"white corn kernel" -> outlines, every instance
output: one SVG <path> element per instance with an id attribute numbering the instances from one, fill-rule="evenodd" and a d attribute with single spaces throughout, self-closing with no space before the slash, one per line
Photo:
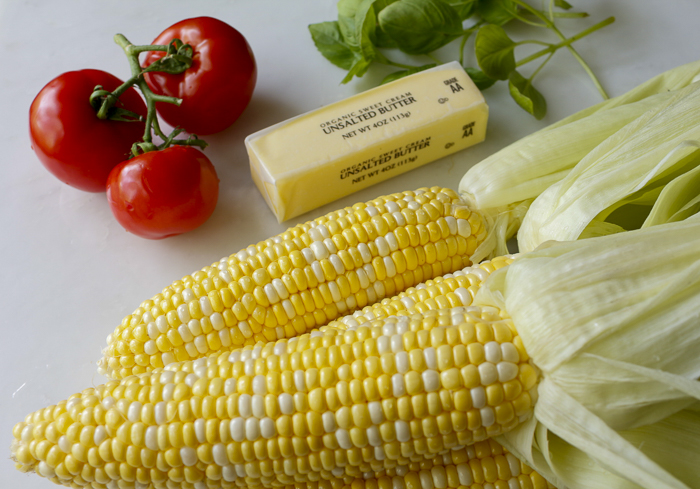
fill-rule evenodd
<path id="1" fill-rule="evenodd" d="M 520 463 L 519 459 L 510 453 L 505 454 L 510 470 L 512 477 L 518 477 L 521 472 L 520 467 Z"/>
<path id="2" fill-rule="evenodd" d="M 322 421 L 325 433 L 330 433 L 334 432 L 337 428 L 335 415 L 332 411 L 327 411 L 322 414 Z"/>
<path id="3" fill-rule="evenodd" d="M 480 409 L 481 421 L 483 426 L 486 427 L 492 426 L 495 422 L 495 414 L 493 410 L 490 406 L 486 406 Z"/>
<path id="4" fill-rule="evenodd" d="M 519 354 L 515 346 L 510 342 L 503 342 L 501 346 L 502 357 L 503 361 L 513 363 L 518 363 L 520 360 Z"/>
<path id="5" fill-rule="evenodd" d="M 267 283 L 263 288 L 264 291 L 270 304 L 275 304 L 280 301 L 280 298 L 275 287 L 270 283 Z"/>
<path id="6" fill-rule="evenodd" d="M 344 449 L 348 449 L 352 448 L 352 444 L 348 430 L 342 429 L 337 429 L 335 433 L 336 439 L 340 448 Z"/>
<path id="7" fill-rule="evenodd" d="M 238 409 L 239 415 L 243 418 L 248 418 L 252 416 L 252 397 L 248 394 L 241 394 L 238 398 Z"/>
<path id="8" fill-rule="evenodd" d="M 383 236 L 380 236 L 375 239 L 375 243 L 380 257 L 385 257 L 389 255 L 390 251 L 389 245 L 386 240 Z"/>
<path id="9" fill-rule="evenodd" d="M 383 260 L 386 271 L 387 277 L 389 278 L 393 278 L 397 273 L 395 264 L 393 260 L 390 256 L 386 256 Z"/>
<path id="10" fill-rule="evenodd" d="M 140 421 L 141 417 L 142 403 L 138 401 L 134 401 L 129 405 L 127 417 L 130 422 L 134 423 Z"/>
<path id="11" fill-rule="evenodd" d="M 458 234 L 463 237 L 466 238 L 470 237 L 472 233 L 471 228 L 469 221 L 462 219 L 457 219 L 457 222 Z"/>
<path id="12" fill-rule="evenodd" d="M 405 421 L 401 420 L 395 420 L 395 427 L 396 437 L 397 441 L 402 442 L 407 442 L 410 440 L 411 436 L 409 424 Z"/>
<path id="13" fill-rule="evenodd" d="M 255 418 L 262 419 L 265 415 L 265 411 L 264 396 L 262 395 L 256 394 L 251 397 L 251 406 L 252 416 L 257 417 Z"/>
<path id="14" fill-rule="evenodd" d="M 259 420 L 252 417 L 245 420 L 245 427 L 246 439 L 250 441 L 255 441 L 260 437 L 260 433 Z"/>
<path id="15" fill-rule="evenodd" d="M 397 372 L 401 374 L 405 374 L 409 370 L 410 364 L 408 353 L 404 351 L 396 353 L 395 359 L 395 363 Z"/>
<path id="16" fill-rule="evenodd" d="M 430 472 L 426 470 L 421 470 L 419 473 L 421 489 L 434 489 L 433 478 Z"/>
<path id="17" fill-rule="evenodd" d="M 329 251 L 322 241 L 315 241 L 310 244 L 310 247 L 314 254 L 315 260 L 321 260 L 326 258 L 330 255 Z"/>
<path id="18" fill-rule="evenodd" d="M 498 363 L 497 367 L 498 375 L 498 381 L 502 383 L 507 382 L 514 379 L 518 376 L 519 368 L 517 364 L 503 361 Z"/>
<path id="19" fill-rule="evenodd" d="M 428 347 L 423 350 L 424 359 L 428 369 L 437 369 L 437 358 L 435 349 L 432 347 Z"/>
<path id="20" fill-rule="evenodd" d="M 231 420 L 230 425 L 230 431 L 232 439 L 237 442 L 241 442 L 245 440 L 245 420 L 240 417 L 236 417 Z"/>
<path id="21" fill-rule="evenodd" d="M 289 415 L 294 412 L 294 406 L 293 399 L 291 395 L 287 393 L 283 393 L 278 396 L 278 400 L 280 411 L 284 414 Z"/>
<path id="22" fill-rule="evenodd" d="M 185 466 L 193 466 L 197 463 L 198 459 L 197 454 L 194 448 L 190 447 L 182 447 L 180 450 L 180 455 L 182 462 Z"/>
<path id="23" fill-rule="evenodd" d="M 491 363 L 496 364 L 501 361 L 502 357 L 502 353 L 501 351 L 500 344 L 495 341 L 492 341 L 485 344 L 484 347 L 486 361 Z"/>
<path id="24" fill-rule="evenodd" d="M 497 368 L 494 364 L 487 361 L 479 365 L 478 368 L 481 384 L 485 386 L 491 385 L 497 381 L 499 377 Z"/>
<path id="25" fill-rule="evenodd" d="M 425 391 L 428 392 L 432 392 L 438 390 L 440 387 L 440 378 L 438 372 L 434 370 L 428 370 L 422 371 L 421 376 Z"/>
<path id="26" fill-rule="evenodd" d="M 211 302 L 208 296 L 207 297 L 206 295 L 199 298 L 200 309 L 205 316 L 210 316 L 214 311 L 212 307 Z"/>
<path id="27" fill-rule="evenodd" d="M 474 408 L 478 409 L 483 408 L 486 404 L 486 396 L 485 389 L 481 386 L 480 386 L 470 389 L 470 395 L 472 400 L 472 404 Z"/>
<path id="28" fill-rule="evenodd" d="M 392 375 L 391 379 L 392 383 L 393 396 L 396 398 L 403 396 L 406 392 L 403 374 L 396 374 Z"/>
<path id="29" fill-rule="evenodd" d="M 337 248 L 332 240 L 329 235 L 323 239 L 323 243 L 326 248 L 332 256 L 338 251 Z"/>
<path id="30" fill-rule="evenodd" d="M 150 426 L 146 429 L 145 440 L 146 447 L 152 450 L 159 450 L 158 441 L 158 427 L 154 425 Z"/>
<path id="31" fill-rule="evenodd" d="M 460 485 L 463 485 L 468 487 L 473 484 L 473 478 L 471 469 L 467 463 L 457 465 L 457 469 L 459 480 Z"/>

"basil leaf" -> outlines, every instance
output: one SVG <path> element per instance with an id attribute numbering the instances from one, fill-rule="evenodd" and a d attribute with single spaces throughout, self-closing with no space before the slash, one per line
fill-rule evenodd
<path id="1" fill-rule="evenodd" d="M 482 91 L 492 86 L 497 80 L 493 78 L 489 77 L 480 70 L 471 67 L 467 67 L 465 70 L 478 89 Z"/>
<path id="2" fill-rule="evenodd" d="M 382 80 L 381 85 L 383 85 L 404 77 L 435 67 L 437 63 L 431 63 L 422 66 L 404 70 L 397 71 L 392 73 L 388 75 Z"/>
<path id="3" fill-rule="evenodd" d="M 357 9 L 355 15 L 355 25 L 354 36 L 358 43 L 358 47 L 362 57 L 368 60 L 373 60 L 376 56 L 376 50 L 371 38 L 374 34 L 376 28 L 377 22 L 373 4 L 376 0 L 362 0 Z"/>
<path id="4" fill-rule="evenodd" d="M 517 12 L 517 6 L 510 0 L 479 0 L 477 7 L 477 11 L 480 17 L 488 23 L 500 26 L 505 24 L 514 18 Z"/>
<path id="5" fill-rule="evenodd" d="M 338 22 L 341 34 L 343 38 L 350 47 L 352 49 L 360 53 L 364 57 L 368 59 L 372 59 L 376 53 L 372 40 L 376 26 L 377 21 L 373 6 L 376 0 L 340 0 L 337 5 L 338 9 Z"/>
<path id="6" fill-rule="evenodd" d="M 397 48 L 398 46 L 396 42 L 379 27 L 378 16 L 381 11 L 389 5 L 399 0 L 375 0 L 374 5 L 373 3 L 375 13 L 377 17 L 377 26 L 375 30 L 373 39 L 375 46 L 382 48 Z"/>
<path id="7" fill-rule="evenodd" d="M 355 76 L 360 77 L 366 72 L 372 61 L 379 56 L 372 39 L 377 25 L 376 15 L 373 6 L 376 0 L 340 0 L 337 5 L 338 9 L 338 25 L 341 36 L 354 55 L 348 73 L 341 83 L 347 83 Z"/>
<path id="8" fill-rule="evenodd" d="M 490 24 L 481 27 L 477 33 L 475 41 L 475 52 L 478 64 L 481 69 L 488 77 L 503 80 L 507 79 L 510 73 L 515 70 L 516 64 L 514 54 L 515 43 L 510 39 L 502 27 Z"/>
<path id="9" fill-rule="evenodd" d="M 518 105 L 531 114 L 538 120 L 542 119 L 546 113 L 546 102 L 541 93 L 532 86 L 530 80 L 526 79 L 515 70 L 509 75 L 509 90 L 512 97 Z"/>
<path id="10" fill-rule="evenodd" d="M 375 32 L 375 39 L 374 37 L 375 46 L 381 48 L 398 48 L 398 44 L 387 34 L 378 26 Z"/>
<path id="11" fill-rule="evenodd" d="M 364 58 L 358 57 L 343 80 L 340 83 L 345 84 L 352 80 L 352 78 L 356 76 L 359 77 L 363 76 L 366 72 L 368 68 L 372 61 Z"/>
<path id="12" fill-rule="evenodd" d="M 451 6 L 458 14 L 461 20 L 465 20 L 471 17 L 475 13 L 478 0 L 442 0 Z"/>
<path id="13" fill-rule="evenodd" d="M 439 0 L 399 0 L 384 8 L 379 14 L 379 22 L 382 30 L 393 39 L 401 50 L 409 54 L 425 54 L 433 51 L 447 44 L 462 34 L 462 22 L 457 12 L 449 5 Z"/>
<path id="14" fill-rule="evenodd" d="M 350 70 L 356 58 L 356 54 L 351 49 L 344 41 L 337 21 L 312 24 L 308 26 L 313 40 L 316 47 L 321 54 L 333 64 L 345 70 Z"/>
<path id="15" fill-rule="evenodd" d="M 375 12 L 378 14 L 380 11 L 398 0 L 375 0 L 373 4 L 375 9 Z"/>
<path id="16" fill-rule="evenodd" d="M 356 23 L 355 19 L 358 8 L 363 0 L 339 0 L 337 5 L 338 11 L 338 23 L 341 34 L 346 43 L 353 48 L 359 48 L 359 42 L 356 37 L 355 28 Z"/>

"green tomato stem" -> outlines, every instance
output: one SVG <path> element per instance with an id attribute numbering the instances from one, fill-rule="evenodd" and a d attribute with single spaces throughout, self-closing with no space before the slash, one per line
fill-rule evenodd
<path id="1" fill-rule="evenodd" d="M 198 138 L 196 139 L 191 139 L 183 140 L 179 139 L 173 140 L 172 139 L 171 144 L 176 145 L 180 145 L 195 146 L 199 147 L 203 149 L 207 147 L 207 143 L 203 140 L 202 140 Z"/>
<path id="2" fill-rule="evenodd" d="M 144 52 L 155 51 L 163 51 L 167 52 L 169 46 L 161 45 L 138 45 L 140 46 L 133 45 L 129 45 L 129 52 L 136 55 L 140 54 Z M 117 33 L 117 36 L 125 37 L 122 35 Z M 115 37 L 115 43 L 116 41 L 116 35 Z"/>
<path id="3" fill-rule="evenodd" d="M 131 87 L 136 86 L 142 93 L 146 102 L 147 112 L 145 119 L 145 128 L 142 142 L 133 143 L 132 153 L 135 157 L 145 152 L 164 149 L 172 144 L 197 146 L 203 148 L 207 146 L 206 142 L 194 136 L 184 140 L 175 140 L 174 137 L 182 131 L 175 128 L 169 137 L 161 130 L 157 116 L 156 103 L 160 102 L 173 104 L 179 106 L 183 100 L 178 98 L 154 94 L 144 79 L 144 72 L 162 71 L 159 66 L 142 68 L 139 62 L 139 55 L 144 52 L 151 51 L 158 51 L 176 54 L 171 51 L 171 45 L 146 45 L 134 46 L 123 34 L 115 34 L 114 40 L 123 50 L 127 57 L 132 76 L 111 93 L 103 90 L 96 90 L 91 98 L 91 103 L 94 103 L 94 94 L 102 99 L 97 114 L 99 119 L 107 119 L 110 113 L 110 109 L 117 103 L 118 97 Z M 189 54 L 182 55 L 178 49 L 184 45 L 178 40 L 173 40 L 174 48 L 178 50 L 176 59 L 177 63 L 168 68 L 168 73 L 180 73 L 185 71 L 191 63 L 191 57 L 188 58 Z M 153 133 L 165 141 L 159 147 L 152 143 Z"/>

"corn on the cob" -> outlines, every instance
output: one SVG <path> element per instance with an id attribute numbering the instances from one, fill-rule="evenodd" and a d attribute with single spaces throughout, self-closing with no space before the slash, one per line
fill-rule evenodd
<path id="1" fill-rule="evenodd" d="M 367 475 L 395 469 L 463 447 L 511 429 L 532 412 L 537 376 L 510 320 L 496 308 L 466 307 L 427 312 L 409 317 L 393 317 L 344 330 L 328 328 L 295 338 L 215 354 L 198 360 L 176 363 L 153 372 L 107 383 L 28 416 L 14 431 L 13 456 L 21 470 L 34 470 L 63 484 L 104 483 L 118 479 L 161 487 L 207 480 L 214 485 L 278 486 Z M 513 477 L 503 472 L 505 486 Z"/>
<path id="2" fill-rule="evenodd" d="M 481 216 L 471 212 L 454 191 L 435 187 L 390 195 L 340 210 L 290 229 L 284 233 L 247 248 L 172 284 L 128 315 L 109 337 L 99 371 L 115 380 L 146 372 L 176 362 L 200 358 L 217 351 L 295 336 L 431 278 L 471 265 L 470 258 L 487 233 Z"/>
<path id="3" fill-rule="evenodd" d="M 423 313 L 430 310 L 445 309 L 461 306 L 470 306 L 483 281 L 494 271 L 512 263 L 514 256 L 508 255 L 498 257 L 464 269 L 424 282 L 408 289 L 391 298 L 386 298 L 379 302 L 336 320 L 332 321 L 319 329 L 324 332 L 326 328 L 345 329 L 349 326 L 358 326 L 375 319 L 380 319 L 392 316 L 410 316 L 417 313 Z"/>

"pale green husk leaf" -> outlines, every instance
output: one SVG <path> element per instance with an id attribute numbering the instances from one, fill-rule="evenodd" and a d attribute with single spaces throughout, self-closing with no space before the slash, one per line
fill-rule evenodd
<path id="1" fill-rule="evenodd" d="M 649 110 L 665 103 L 674 96 L 673 92 L 689 86 L 700 73 L 700 62 L 693 62 L 660 74 L 623 95 L 603 102 L 578 112 L 514 143 L 482 161 L 466 172 L 459 185 L 459 192 L 474 208 L 480 210 L 505 207 L 536 197 L 548 187 L 561 179 L 585 156 L 608 137 Z"/>
<path id="2" fill-rule="evenodd" d="M 668 222 L 675 222 L 683 220 L 700 211 L 700 166 L 677 177 L 663 188 L 658 198 L 642 226 L 643 227 L 648 227 Z"/>
<path id="3" fill-rule="evenodd" d="M 606 139 L 581 160 L 563 179 L 546 189 L 531 205 L 518 233 L 519 251 L 528 251 L 549 240 L 567 241 L 577 239 L 593 221 L 610 221 L 623 229 L 639 228 L 644 220 L 644 207 L 647 213 L 667 183 L 700 164 L 700 94 L 700 83 L 696 83 L 678 91 L 663 104 L 649 110 Z M 589 235 L 600 233 L 603 228 L 597 226 Z M 635 215 L 642 218 L 635 223 Z"/>
<path id="4" fill-rule="evenodd" d="M 695 215 L 685 220 L 581 241 L 548 243 L 535 251 L 519 255 L 513 264 L 493 273 L 476 296 L 475 303 L 501 306 L 510 314 L 530 357 L 543 374 L 533 419 L 504 437 L 504 443 L 557 486 L 574 489 L 631 488 L 700 488 L 700 416 L 697 405 L 700 395 L 700 268 L 700 216 Z"/>

